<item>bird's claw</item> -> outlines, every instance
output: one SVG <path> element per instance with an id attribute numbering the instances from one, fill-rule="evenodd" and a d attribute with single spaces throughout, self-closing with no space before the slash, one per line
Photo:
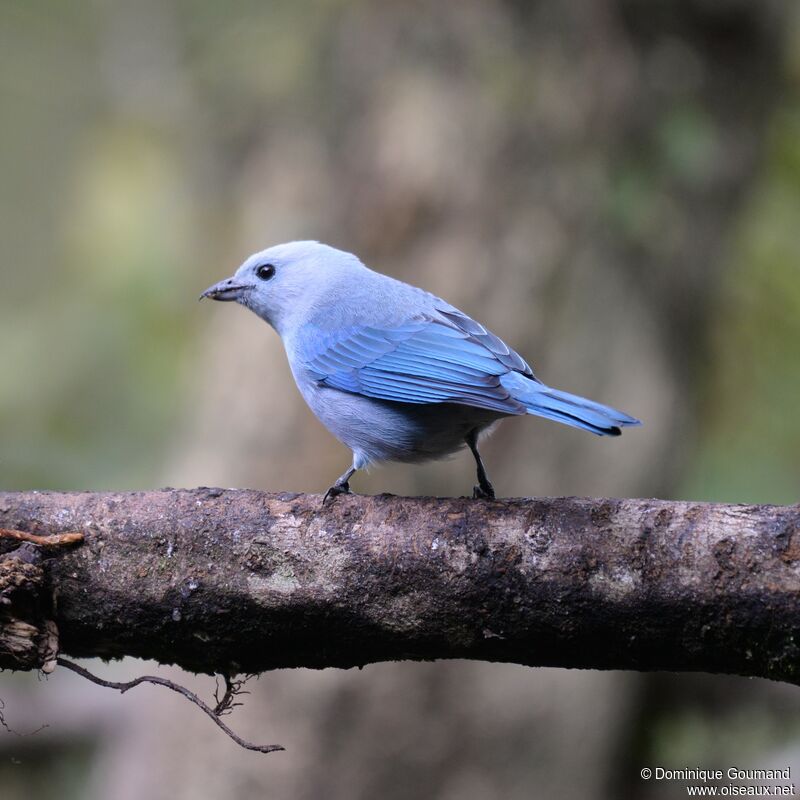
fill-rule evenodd
<path id="1" fill-rule="evenodd" d="M 338 495 L 351 493 L 349 482 L 344 482 L 342 483 L 336 483 L 328 489 L 323 499 L 323 507 L 327 504 L 329 500 L 335 499 Z"/>
<path id="2" fill-rule="evenodd" d="M 490 483 L 486 486 L 475 485 L 473 489 L 473 499 L 479 499 L 494 500 L 496 499 L 494 490 Z"/>

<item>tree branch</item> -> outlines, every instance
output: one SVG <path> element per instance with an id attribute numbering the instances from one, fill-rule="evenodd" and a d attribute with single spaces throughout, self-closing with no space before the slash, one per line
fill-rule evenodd
<path id="1" fill-rule="evenodd" d="M 193 671 L 231 675 L 284 667 L 345 667 L 396 659 L 467 658 L 535 665 L 605 669 L 694 670 L 761 676 L 800 684 L 800 506 L 737 506 L 663 501 L 560 498 L 490 502 L 456 499 L 345 496 L 323 509 L 320 497 L 237 490 L 201 489 L 112 494 L 0 493 L 0 526 L 44 534 L 80 529 L 86 536 L 82 547 L 46 549 L 40 566 L 16 558 L 26 580 L 10 591 L 8 554 L 0 566 L 0 667 L 41 668 L 43 650 L 3 647 L 22 623 L 32 629 L 31 642 L 49 641 L 49 662 L 53 662 L 53 628 L 60 654 L 116 658 L 128 655 L 179 665 Z"/>

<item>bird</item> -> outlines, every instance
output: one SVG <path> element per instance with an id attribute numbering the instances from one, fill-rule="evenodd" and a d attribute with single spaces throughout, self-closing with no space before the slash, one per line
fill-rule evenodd
<path id="1" fill-rule="evenodd" d="M 503 341 L 465 313 L 430 292 L 368 268 L 355 255 L 316 241 L 297 241 L 271 246 L 248 257 L 232 276 L 209 287 L 199 297 L 239 303 L 270 324 L 282 340 L 294 380 L 305 402 L 330 432 L 353 452 L 352 464 L 327 490 L 322 504 L 350 491 L 350 480 L 355 472 L 385 461 L 415 463 L 441 458 L 468 447 L 474 457 L 477 475 L 473 498 L 494 500 L 496 496 L 478 448 L 479 438 L 507 417 L 536 415 L 603 436 L 619 436 L 623 427 L 640 425 L 640 420 L 607 405 L 549 387 L 537 378 L 528 363 Z"/>

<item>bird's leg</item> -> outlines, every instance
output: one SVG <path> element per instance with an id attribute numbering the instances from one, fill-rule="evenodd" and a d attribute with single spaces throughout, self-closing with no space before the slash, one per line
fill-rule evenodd
<path id="1" fill-rule="evenodd" d="M 474 429 L 466 436 L 465 440 L 471 451 L 475 459 L 477 467 L 477 471 L 478 485 L 473 488 L 473 498 L 478 499 L 495 499 L 495 492 L 493 487 L 487 476 L 484 465 L 477 447 L 477 440 L 478 430 Z"/>
<path id="2" fill-rule="evenodd" d="M 327 491 L 323 499 L 323 507 L 329 499 L 331 500 L 341 494 L 351 493 L 350 492 L 349 480 L 356 470 L 356 468 L 353 464 L 350 468 L 343 473 Z"/>

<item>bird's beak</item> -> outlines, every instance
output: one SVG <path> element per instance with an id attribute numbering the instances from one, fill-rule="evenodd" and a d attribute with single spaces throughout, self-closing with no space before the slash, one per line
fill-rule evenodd
<path id="1" fill-rule="evenodd" d="M 252 287 L 238 283 L 232 277 L 221 281 L 205 290 L 200 296 L 200 300 L 207 297 L 220 301 L 235 301 L 241 298 L 244 293 Z"/>

